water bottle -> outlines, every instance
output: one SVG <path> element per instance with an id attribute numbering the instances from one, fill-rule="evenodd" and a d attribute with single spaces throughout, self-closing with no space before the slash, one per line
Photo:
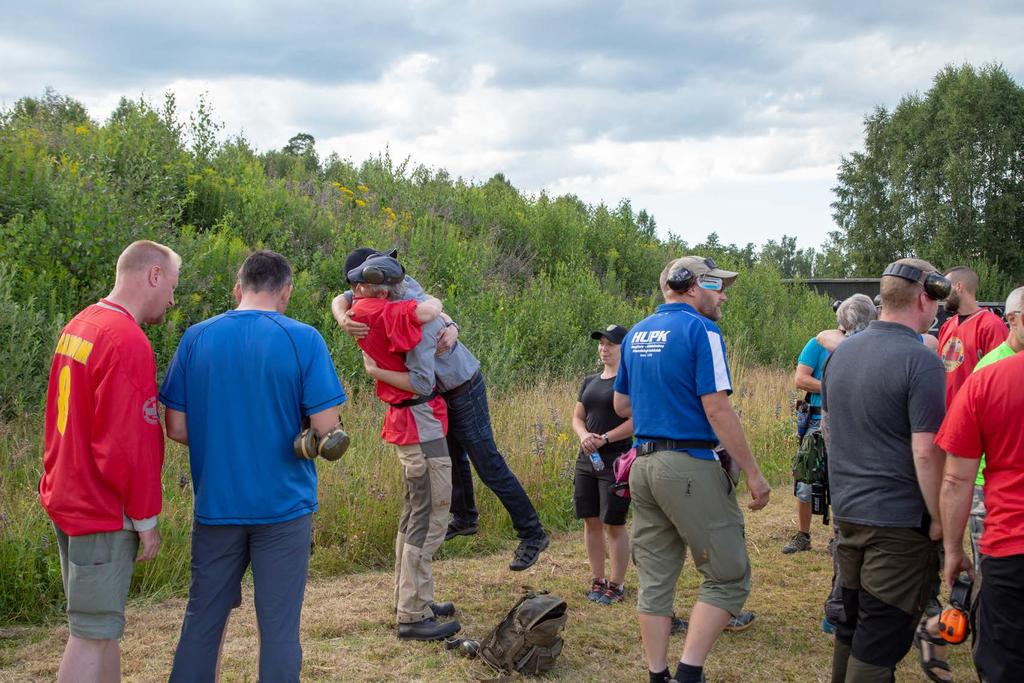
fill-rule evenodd
<path id="1" fill-rule="evenodd" d="M 602 471 L 606 467 L 601 456 L 598 451 L 594 451 L 589 454 L 593 469 L 598 472 Z"/>

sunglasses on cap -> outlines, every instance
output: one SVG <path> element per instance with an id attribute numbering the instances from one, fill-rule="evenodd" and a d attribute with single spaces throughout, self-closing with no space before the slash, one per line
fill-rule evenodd
<path id="1" fill-rule="evenodd" d="M 711 291 L 721 291 L 723 288 L 723 279 L 719 277 L 707 275 L 703 275 L 698 278 L 697 284 L 700 288 Z"/>

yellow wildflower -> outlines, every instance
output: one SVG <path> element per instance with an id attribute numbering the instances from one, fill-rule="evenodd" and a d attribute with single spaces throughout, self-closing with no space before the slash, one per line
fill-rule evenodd
<path id="1" fill-rule="evenodd" d="M 357 189 L 364 194 L 369 192 L 369 188 L 365 185 L 363 184 L 359 184 L 358 186 L 357 184 Z"/>
<path id="2" fill-rule="evenodd" d="M 356 206 L 360 207 L 364 207 L 366 206 L 366 202 L 364 200 L 360 199 L 355 199 L 354 202 Z"/>

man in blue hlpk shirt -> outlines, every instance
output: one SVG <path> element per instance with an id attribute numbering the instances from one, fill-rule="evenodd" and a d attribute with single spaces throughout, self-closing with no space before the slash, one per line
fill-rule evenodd
<path id="1" fill-rule="evenodd" d="M 256 251 L 245 259 L 234 291 L 239 307 L 192 326 L 183 335 L 158 396 L 165 406 L 168 437 L 188 446 L 195 501 L 189 598 L 170 678 L 171 682 L 215 681 L 218 657 L 230 610 L 241 603 L 241 578 L 251 563 L 260 646 L 259 681 L 298 681 L 302 658 L 299 624 L 311 545 L 311 517 L 318 508 L 316 468 L 312 460 L 298 458 L 292 448 L 305 416 L 319 437 L 329 437 L 339 425 L 338 408 L 346 399 L 323 337 L 315 329 L 284 315 L 292 290 L 292 270 L 284 257 L 271 251 Z"/>
<path id="2" fill-rule="evenodd" d="M 639 579 L 638 610 L 643 644 L 652 683 L 670 681 L 667 652 L 676 584 L 688 546 L 703 580 L 691 615 L 685 647 L 673 680 L 685 683 L 704 681 L 703 666 L 709 651 L 731 618 L 739 615 L 750 589 L 750 566 L 744 539 L 743 516 L 737 504 L 733 476 L 723 468 L 713 448 L 720 443 L 728 449 L 734 463 L 746 474 L 752 511 L 765 507 L 771 490 L 750 450 L 741 425 L 728 397 L 732 389 L 722 336 L 714 321 L 719 319 L 726 289 L 738 274 L 717 268 L 712 260 L 690 255 L 670 262 L 658 280 L 666 302 L 629 332 L 622 345 L 622 359 L 614 387 L 614 408 L 619 415 L 634 418 L 637 452 L 629 482 L 634 509 L 632 548 Z"/>

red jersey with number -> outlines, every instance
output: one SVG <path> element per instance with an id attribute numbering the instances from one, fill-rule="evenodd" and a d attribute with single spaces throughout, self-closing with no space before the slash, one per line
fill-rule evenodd
<path id="1" fill-rule="evenodd" d="M 356 298 L 352 308 L 352 319 L 369 325 L 369 333 L 357 343 L 382 369 L 408 373 L 404 354 L 413 349 L 422 340 L 422 326 L 416 316 L 416 300 L 394 301 L 378 298 Z M 425 402 L 403 407 L 396 404 L 419 399 L 417 395 L 380 381 L 376 381 L 376 395 L 388 405 L 382 430 L 382 438 L 387 442 L 400 445 L 428 442 L 445 437 L 448 425 L 446 404 L 439 395 Z"/>
<path id="2" fill-rule="evenodd" d="M 997 315 L 986 309 L 981 309 L 960 322 L 959 316 L 954 316 L 945 321 L 939 332 L 939 354 L 946 370 L 946 405 L 948 410 L 960 388 L 972 373 L 979 360 L 990 351 L 1000 345 L 1008 337 L 1008 328 Z"/>
<path id="3" fill-rule="evenodd" d="M 163 432 L 157 407 L 156 364 L 150 342 L 129 312 L 119 305 L 104 300 L 86 308 L 67 324 L 59 337 L 51 365 L 45 415 L 44 473 L 39 485 L 40 502 L 57 527 L 70 536 L 113 531 L 124 528 L 124 515 L 137 520 L 153 517 L 161 511 L 161 472 L 164 450 Z"/>
<path id="4" fill-rule="evenodd" d="M 983 554 L 999 557 L 1024 554 L 1024 434 L 1021 418 L 1024 413 L 1024 353 L 1016 355 L 983 368 L 970 377 L 957 395 L 936 437 L 936 444 L 955 456 L 976 459 L 984 453 L 986 458 L 984 495 L 987 512 L 980 547 Z"/>

